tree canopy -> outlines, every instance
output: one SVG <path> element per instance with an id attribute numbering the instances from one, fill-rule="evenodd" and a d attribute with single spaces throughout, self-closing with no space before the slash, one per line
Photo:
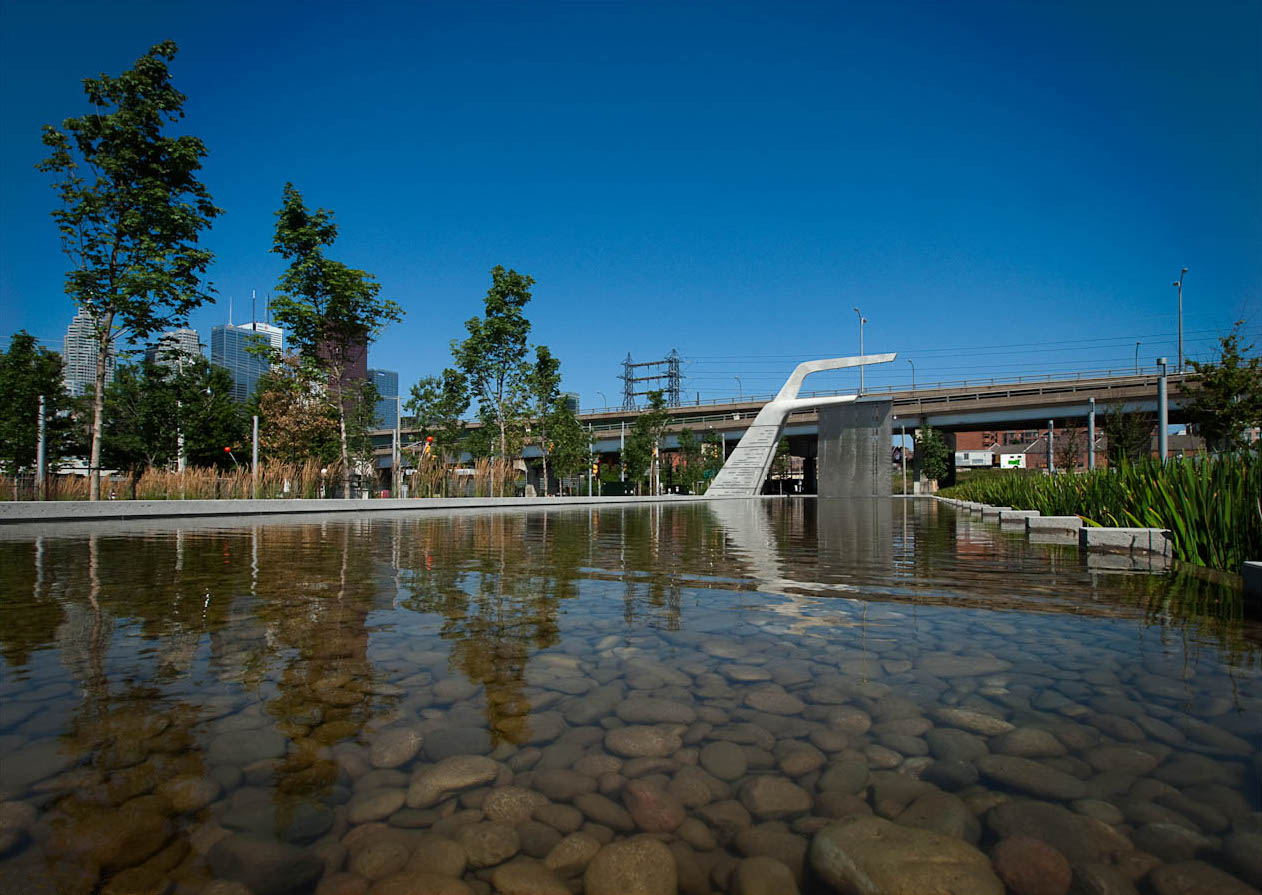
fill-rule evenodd
<path id="1" fill-rule="evenodd" d="M 44 409 L 46 457 L 51 466 L 73 450 L 72 443 L 74 428 L 68 412 L 72 404 L 62 381 L 62 360 L 58 354 L 38 345 L 34 337 L 24 331 L 12 334 L 8 350 L 0 350 L 0 423 L 0 470 L 11 476 L 36 465 L 40 395 L 45 397 Z"/>
<path id="2" fill-rule="evenodd" d="M 554 356 L 546 346 L 536 346 L 536 359 L 526 376 L 527 387 L 531 402 L 530 412 L 534 428 L 534 437 L 540 447 L 542 462 L 542 491 L 545 497 L 548 492 L 548 467 L 550 444 L 548 437 L 549 423 L 555 410 L 554 406 L 558 399 L 561 380 L 560 360 Z"/>
<path id="3" fill-rule="evenodd" d="M 638 488 L 644 478 L 649 477 L 649 486 L 651 490 L 655 483 L 652 476 L 658 456 L 662 436 L 669 420 L 663 390 L 653 390 L 648 393 L 649 407 L 634 420 L 626 439 L 623 459 L 628 479 L 636 483 Z"/>
<path id="4" fill-rule="evenodd" d="M 515 442 L 520 436 L 521 415 L 529 398 L 527 348 L 530 325 L 524 314 L 524 308 L 531 298 L 530 288 L 536 283 L 530 276 L 497 265 L 491 270 L 492 284 L 484 298 L 484 316 L 471 318 L 464 324 L 468 335 L 463 341 L 451 343 L 458 369 L 467 377 L 471 396 L 478 402 L 478 413 L 484 425 L 494 429 L 499 457 L 506 460 L 515 450 Z"/>
<path id="5" fill-rule="evenodd" d="M 1197 428 L 1211 449 L 1222 451 L 1240 450 L 1248 446 L 1246 433 L 1249 428 L 1262 426 L 1262 356 L 1248 357 L 1254 344 L 1242 345 L 1240 331 L 1244 321 L 1237 321 L 1231 332 L 1220 338 L 1220 355 L 1217 362 L 1189 361 L 1197 376 L 1196 386 L 1183 406 L 1188 418 Z"/>
<path id="6" fill-rule="evenodd" d="M 189 312 L 210 299 L 210 287 L 201 283 L 214 255 L 197 242 L 219 212 L 197 174 L 207 153 L 203 141 L 191 135 L 167 136 L 164 128 L 183 118 L 184 95 L 172 86 L 167 65 L 177 53 L 175 42 L 165 41 L 154 46 L 119 77 L 104 75 L 83 80 L 84 90 L 94 111 L 42 129 L 48 155 L 37 168 L 52 175 L 61 205 L 51 213 L 72 266 L 66 275 L 65 290 L 91 317 L 98 351 L 90 450 L 90 500 L 100 499 L 100 462 L 107 358 L 114 342 L 125 335 L 142 340 L 157 331 L 186 324 Z"/>
<path id="7" fill-rule="evenodd" d="M 301 362 L 322 372 L 326 380 L 321 393 L 337 417 L 344 497 L 350 497 L 351 457 L 371 426 L 374 415 L 362 406 L 374 400 L 375 390 L 365 389 L 362 381 L 353 381 L 350 374 L 365 357 L 368 348 L 388 323 L 401 321 L 404 312 L 396 302 L 380 297 L 380 285 L 372 275 L 327 257 L 324 250 L 335 242 L 338 232 L 331 211 L 323 208 L 308 210 L 301 194 L 291 182 L 283 187 L 282 206 L 276 215 L 273 251 L 290 262 L 277 281 L 280 294 L 272 299 L 273 319 L 286 330 L 290 346 L 300 353 Z"/>
<path id="8" fill-rule="evenodd" d="M 950 450 L 945 440 L 939 432 L 931 427 L 927 426 L 920 430 L 916 443 L 916 455 L 919 461 L 921 472 L 927 479 L 936 481 L 945 478 L 950 470 L 951 462 Z"/>

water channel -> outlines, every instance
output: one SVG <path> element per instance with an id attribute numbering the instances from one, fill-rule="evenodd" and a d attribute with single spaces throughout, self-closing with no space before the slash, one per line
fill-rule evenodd
<path id="1" fill-rule="evenodd" d="M 608 508 L 274 519 L 27 526 L 0 529 L 0 892 L 411 895 L 436 892 L 830 892 L 849 885 L 810 844 L 841 821 L 849 825 L 839 845 L 886 892 L 968 892 L 1032 891 L 1022 879 L 1098 892 L 1250 892 L 1262 884 L 1262 720 L 1261 625 L 1244 615 L 1231 588 L 1191 573 L 1137 574 L 1096 567 L 1072 548 L 1037 544 L 928 501 L 780 499 Z"/>

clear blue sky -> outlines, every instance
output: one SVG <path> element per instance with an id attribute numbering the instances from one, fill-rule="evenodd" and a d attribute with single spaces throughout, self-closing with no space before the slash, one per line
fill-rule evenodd
<path id="1" fill-rule="evenodd" d="M 620 400 L 620 361 L 682 352 L 690 397 L 767 391 L 796 360 L 857 351 L 857 304 L 868 318 L 865 348 L 902 353 L 893 368 L 869 370 L 868 385 L 893 382 L 921 381 L 1128 365 L 1175 353 L 1175 279 L 1183 266 L 1187 353 L 1206 357 L 1233 320 L 1245 316 L 1251 337 L 1262 340 L 1262 3 L 1241 2 L 689 3 L 313 3 L 5 2 L 0 7 L 0 336 L 23 327 L 57 348 L 74 308 L 62 290 L 66 264 L 49 214 L 55 194 L 33 165 L 41 158 L 40 125 L 86 111 L 80 78 L 123 70 L 159 39 L 178 42 L 173 81 L 188 97 L 185 127 L 208 144 L 204 179 L 224 213 L 205 240 L 217 257 L 210 276 L 221 300 L 192 317 L 206 342 L 212 323 L 247 316 L 250 290 L 272 291 L 281 265 L 268 251 L 283 182 L 294 181 L 310 203 L 334 210 L 342 233 L 334 256 L 374 273 L 408 315 L 371 349 L 370 364 L 398 370 L 405 385 L 450 363 L 447 345 L 480 308 L 493 264 L 534 275 L 533 340 L 551 346 L 584 406 Z M 853 387 L 851 373 L 818 383 Z"/>

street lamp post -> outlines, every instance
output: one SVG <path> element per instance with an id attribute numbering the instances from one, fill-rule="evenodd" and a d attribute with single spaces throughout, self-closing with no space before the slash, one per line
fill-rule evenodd
<path id="1" fill-rule="evenodd" d="M 738 384 L 738 401 L 743 401 L 743 388 L 740 376 L 734 376 L 734 377 Z"/>
<path id="2" fill-rule="evenodd" d="M 864 354 L 863 341 L 863 326 L 868 320 L 862 314 L 857 306 L 853 308 L 859 319 L 859 338 L 860 356 Z M 860 376 L 860 381 L 859 394 L 863 394 L 864 390 L 864 365 L 860 364 L 859 368 Z"/>
<path id="3" fill-rule="evenodd" d="M 600 391 L 595 392 L 601 397 L 602 403 L 602 409 L 606 408 L 608 405 L 607 399 L 604 393 Z"/>
<path id="4" fill-rule="evenodd" d="M 1137 376 L 1138 373 L 1138 355 L 1141 342 L 1137 341 L 1136 343 L 1135 352 L 1134 371 Z"/>
<path id="5" fill-rule="evenodd" d="M 910 359 L 908 359 L 908 362 L 911 366 L 912 388 L 913 394 L 915 390 L 915 371 L 914 362 Z"/>
<path id="6" fill-rule="evenodd" d="M 1189 268 L 1183 268 L 1179 276 L 1178 280 L 1171 284 L 1178 289 L 1178 336 L 1176 372 L 1183 373 L 1183 335 L 1182 312 L 1182 284 L 1184 276 Z"/>

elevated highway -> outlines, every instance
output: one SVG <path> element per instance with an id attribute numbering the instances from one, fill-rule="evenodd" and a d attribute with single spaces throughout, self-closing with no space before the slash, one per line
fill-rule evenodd
<path id="1" fill-rule="evenodd" d="M 932 383 L 911 388 L 868 389 L 859 401 L 892 401 L 895 431 L 904 426 L 909 430 L 927 425 L 948 432 L 1037 428 L 1054 419 L 1058 427 L 1085 425 L 1092 398 L 1098 414 L 1115 408 L 1156 413 L 1158 371 L 1146 369 L 1137 372 L 1087 371 L 1043 377 L 984 378 Z M 686 427 L 701 435 L 712 428 L 728 443 L 735 444 L 773 395 L 690 404 L 666 409 L 670 417 L 664 447 L 676 447 L 675 434 Z M 604 408 L 579 412 L 579 421 L 591 430 L 598 454 L 618 452 L 623 435 L 643 412 Z M 814 456 L 818 425 L 818 413 L 812 409 L 791 413 L 783 430 L 796 456 Z M 1167 378 L 1170 423 L 1182 422 L 1181 407 L 1189 374 L 1170 373 Z M 389 464 L 391 429 L 374 432 L 376 454 Z M 854 392 L 802 390 L 799 396 L 827 398 Z M 406 446 L 418 440 L 419 433 L 404 426 L 403 441 Z M 539 455 L 537 447 L 524 450 L 526 458 Z"/>
<path id="2" fill-rule="evenodd" d="M 910 389 L 868 390 L 859 401 L 891 400 L 897 428 L 904 425 L 909 430 L 927 425 L 949 432 L 1004 429 L 1036 428 L 1051 419 L 1059 426 L 1085 425 L 1092 398 L 1098 414 L 1117 407 L 1129 411 L 1157 412 L 1157 371 L 1121 374 L 1109 371 L 1094 371 L 1043 378 L 979 379 L 925 385 Z M 686 427 L 699 432 L 714 428 L 727 440 L 737 440 L 771 396 L 670 408 L 668 435 Z M 591 428 L 601 451 L 615 450 L 623 427 L 629 428 L 640 413 L 608 410 L 582 412 L 579 419 Z M 818 415 L 814 409 L 792 413 L 786 425 L 786 435 L 794 439 L 818 434 Z M 1189 374 L 1170 374 L 1167 378 L 1171 422 L 1180 422 L 1184 383 Z M 802 391 L 801 397 L 829 397 L 846 393 L 837 391 L 816 392 Z"/>

